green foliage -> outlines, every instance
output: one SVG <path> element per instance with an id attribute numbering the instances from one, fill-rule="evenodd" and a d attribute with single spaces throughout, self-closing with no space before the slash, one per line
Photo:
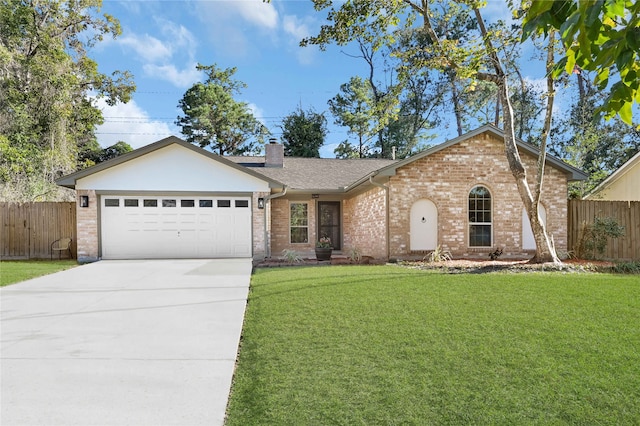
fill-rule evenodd
<path id="1" fill-rule="evenodd" d="M 323 113 L 318 113 L 311 109 L 307 111 L 298 108 L 297 110 L 283 119 L 281 127 L 285 156 L 304 157 L 320 157 L 320 147 L 324 144 L 327 133 L 327 121 Z"/>
<path id="2" fill-rule="evenodd" d="M 332 243 L 330 238 L 326 236 L 323 236 L 317 241 L 315 247 L 318 248 L 332 248 Z"/>
<path id="3" fill-rule="evenodd" d="M 295 250 L 289 249 L 285 249 L 282 251 L 282 255 L 285 260 L 288 264 L 293 264 L 300 263 L 304 260 L 303 259 Z"/>
<path id="4" fill-rule="evenodd" d="M 594 119 L 595 111 L 598 105 L 602 104 L 604 96 L 590 82 L 590 75 L 585 72 L 575 75 L 576 84 L 570 87 L 575 88 L 579 95 L 567 113 L 557 121 L 552 133 L 550 148 L 552 153 L 584 171 L 589 175 L 589 179 L 585 181 L 572 183 L 570 187 L 570 197 L 581 198 L 587 194 L 609 175 L 621 166 L 640 150 L 640 130 L 624 123 L 617 117 L 605 121 L 602 117 Z"/>
<path id="5" fill-rule="evenodd" d="M 546 33 L 552 28 L 558 30 L 565 48 L 565 55 L 556 68 L 555 74 L 558 75 L 564 71 L 570 74 L 581 70 L 594 71 L 596 75 L 594 80 L 600 90 L 609 89 L 609 96 L 597 111 L 608 119 L 618 114 L 623 123 L 632 124 L 632 106 L 640 101 L 640 2 L 628 0 L 591 1 L 581 0 L 533 0 L 525 11 L 523 40 L 535 34 Z"/>
<path id="6" fill-rule="evenodd" d="M 602 255 L 606 248 L 609 238 L 618 238 L 624 235 L 625 230 L 624 226 L 620 225 L 615 218 L 609 217 L 595 217 L 593 223 L 583 223 L 581 230 L 577 248 L 576 249 L 576 254 L 578 258 L 586 258 L 595 259 L 597 255 Z"/>
<path id="7" fill-rule="evenodd" d="M 64 197 L 62 190 L 55 187 L 54 180 L 62 175 L 76 170 L 78 148 L 93 138 L 94 127 L 102 122 L 102 114 L 93 104 L 90 96 L 106 99 L 107 105 L 128 101 L 135 87 L 128 72 L 115 71 L 109 76 L 98 71 L 98 64 L 87 56 L 87 51 L 105 36 L 117 36 L 120 32 L 118 21 L 108 15 L 100 15 L 101 0 L 29 2 L 5 0 L 0 3 L 0 56 L 3 70 L 0 74 L 0 133 L 3 137 L 3 155 L 0 159 L 0 183 L 3 199 L 17 201 L 40 199 L 56 199 Z"/>
<path id="8" fill-rule="evenodd" d="M 452 261 L 452 256 L 450 252 L 442 249 L 440 245 L 438 245 L 435 250 L 434 250 L 425 257 L 425 260 L 430 263 Z"/>
<path id="9" fill-rule="evenodd" d="M 83 146 L 80 151 L 78 157 L 78 168 L 86 168 L 117 157 L 133 150 L 131 146 L 125 142 L 121 141 L 107 148 L 102 148 L 95 139 L 93 139 Z"/>
<path id="10" fill-rule="evenodd" d="M 630 261 L 626 262 L 617 262 L 614 266 L 610 268 L 610 272 L 622 274 L 640 274 L 640 261 Z"/>
<path id="11" fill-rule="evenodd" d="M 347 139 L 338 145 L 334 150 L 334 155 L 335 153 L 336 158 L 343 159 L 356 158 L 360 158 L 359 149 L 355 146 L 351 144 Z"/>
<path id="12" fill-rule="evenodd" d="M 216 65 L 207 65 L 198 64 L 196 69 L 205 73 L 206 77 L 205 82 L 198 82 L 185 92 L 178 105 L 184 115 L 178 117 L 176 124 L 180 126 L 187 141 L 203 147 L 210 147 L 220 155 L 241 155 L 259 152 L 269 132 L 253 115 L 247 103 L 235 100 L 233 96 L 238 94 L 245 84 L 232 78 L 237 68 L 218 69 Z"/>
<path id="13" fill-rule="evenodd" d="M 366 157 L 370 149 L 369 144 L 372 136 L 376 134 L 375 127 L 373 109 L 374 100 L 371 86 L 369 82 L 360 77 L 356 76 L 351 78 L 349 82 L 340 86 L 340 93 L 328 101 L 329 109 L 335 118 L 335 124 L 347 127 L 349 133 L 355 136 L 357 140 L 357 144 L 353 149 L 360 158 Z M 337 156 L 344 158 L 353 156 L 349 148 L 351 144 L 342 146 L 340 153 L 336 152 Z"/>

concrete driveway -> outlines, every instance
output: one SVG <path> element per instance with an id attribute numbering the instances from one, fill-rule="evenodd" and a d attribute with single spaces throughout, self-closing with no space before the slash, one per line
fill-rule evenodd
<path id="1" fill-rule="evenodd" d="M 223 423 L 243 320 L 251 271 L 251 262 L 248 258 L 227 260 L 168 260 L 102 261 L 0 289 L 1 317 L 1 401 L 0 423 L 4 425 L 218 425 Z"/>

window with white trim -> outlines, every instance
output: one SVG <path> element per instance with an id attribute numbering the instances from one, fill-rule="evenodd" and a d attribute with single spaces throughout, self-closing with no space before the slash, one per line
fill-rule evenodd
<path id="1" fill-rule="evenodd" d="M 476 186 L 470 191 L 468 199 L 469 229 L 469 247 L 492 247 L 492 205 L 491 194 L 487 188 L 483 186 Z"/>
<path id="2" fill-rule="evenodd" d="M 292 202 L 290 205 L 290 243 L 308 243 L 308 203 L 296 203 Z"/>

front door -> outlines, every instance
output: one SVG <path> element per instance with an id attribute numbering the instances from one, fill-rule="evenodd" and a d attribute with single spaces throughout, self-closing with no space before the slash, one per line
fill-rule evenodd
<path id="1" fill-rule="evenodd" d="M 341 223 L 340 202 L 318 202 L 318 239 L 324 237 L 328 237 L 331 239 L 332 245 L 335 250 L 341 250 Z"/>

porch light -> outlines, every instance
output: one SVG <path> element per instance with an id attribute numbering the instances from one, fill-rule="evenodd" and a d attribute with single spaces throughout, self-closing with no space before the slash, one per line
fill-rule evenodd
<path id="1" fill-rule="evenodd" d="M 86 208 L 89 207 L 89 196 L 87 195 L 81 195 L 80 198 L 80 207 Z"/>
<path id="2" fill-rule="evenodd" d="M 264 198 L 260 197 L 262 198 L 258 198 L 258 204 L 257 202 L 258 209 L 264 209 L 265 205 L 265 201 Z"/>

